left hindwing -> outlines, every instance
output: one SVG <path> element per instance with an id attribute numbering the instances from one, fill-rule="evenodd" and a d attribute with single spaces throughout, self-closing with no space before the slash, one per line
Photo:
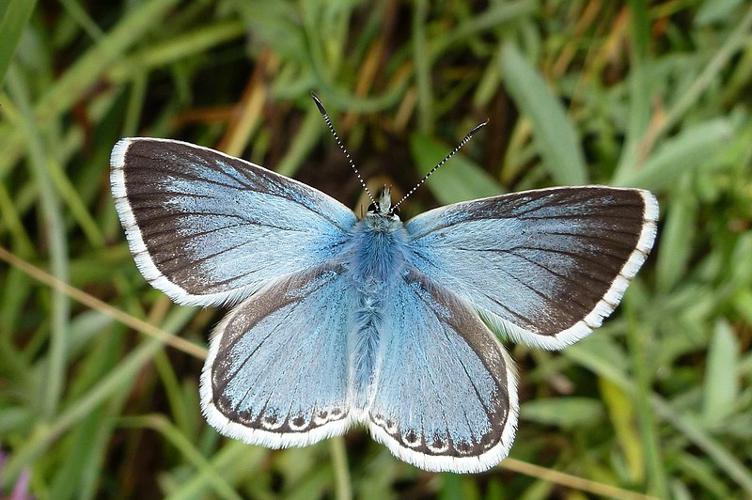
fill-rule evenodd
<path id="1" fill-rule="evenodd" d="M 339 264 L 327 264 L 276 281 L 258 292 L 233 309 L 216 329 L 201 379 L 201 402 L 203 411 L 209 423 L 221 433 L 248 443 L 276 448 L 308 445 L 327 437 L 342 434 L 352 422 L 348 400 L 347 333 L 355 303 L 350 282 L 343 277 L 344 270 Z"/>
<path id="2" fill-rule="evenodd" d="M 644 190 L 586 186 L 521 192 L 451 205 L 421 214 L 407 223 L 413 264 L 438 284 L 464 297 L 472 303 L 490 323 L 513 339 L 549 349 L 559 349 L 580 339 L 599 326 L 618 304 L 628 284 L 646 259 L 655 238 L 658 205 L 652 194 Z"/>

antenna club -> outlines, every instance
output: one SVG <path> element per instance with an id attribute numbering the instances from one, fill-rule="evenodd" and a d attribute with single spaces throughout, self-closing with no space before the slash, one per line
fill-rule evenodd
<path id="1" fill-rule="evenodd" d="M 327 116 L 327 113 L 322 103 L 318 97 L 315 93 L 316 92 L 310 91 L 310 95 L 316 105 L 318 110 L 321 114 L 323 116 Z"/>
<path id="2" fill-rule="evenodd" d="M 467 133 L 466 137 L 468 139 L 473 136 L 473 135 L 484 127 L 489 124 L 490 120 L 488 117 L 484 122 L 480 123 L 477 125 Z"/>

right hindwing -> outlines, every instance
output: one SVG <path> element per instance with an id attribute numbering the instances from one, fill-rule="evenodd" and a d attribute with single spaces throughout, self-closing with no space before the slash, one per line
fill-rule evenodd
<path id="1" fill-rule="evenodd" d="M 507 455 L 513 441 L 517 421 L 518 405 L 515 372 L 510 358 L 470 305 L 457 296 L 434 283 L 419 271 L 412 269 L 402 279 L 389 298 L 384 314 L 381 354 L 376 369 L 371 401 L 367 414 L 367 423 L 375 439 L 383 443 L 399 458 L 426 470 L 460 472 L 479 472 L 495 466 Z"/>

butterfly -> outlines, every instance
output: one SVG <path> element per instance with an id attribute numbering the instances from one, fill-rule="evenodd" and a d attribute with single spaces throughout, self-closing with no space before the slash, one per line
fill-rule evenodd
<path id="1" fill-rule="evenodd" d="M 658 216 L 658 202 L 649 191 L 598 186 L 560 187 L 507 194 L 439 207 L 402 222 L 396 208 L 385 188 L 361 218 L 335 199 L 298 181 L 221 152 L 175 140 L 127 137 L 116 144 L 111 154 L 111 185 L 116 207 L 137 267 L 149 283 L 180 304 L 196 306 L 234 306 L 214 330 L 200 382 L 201 408 L 208 422 L 221 434 L 252 444 L 273 448 L 310 445 L 361 424 L 397 457 L 427 471 L 480 472 L 495 466 L 508 455 L 515 436 L 519 410 L 516 373 L 512 360 L 492 330 L 514 341 L 546 349 L 560 349 L 585 337 L 612 313 L 653 246 Z M 352 167 L 357 171 L 318 98 L 313 98 Z M 472 131 L 434 170 L 456 153 L 483 124 Z"/>

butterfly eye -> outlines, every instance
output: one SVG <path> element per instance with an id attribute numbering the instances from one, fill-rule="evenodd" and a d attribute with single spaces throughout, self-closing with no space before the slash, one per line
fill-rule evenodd
<path id="1" fill-rule="evenodd" d="M 368 207 L 368 212 L 377 212 L 378 210 L 378 208 L 376 204 L 375 203 L 371 203 Z"/>

